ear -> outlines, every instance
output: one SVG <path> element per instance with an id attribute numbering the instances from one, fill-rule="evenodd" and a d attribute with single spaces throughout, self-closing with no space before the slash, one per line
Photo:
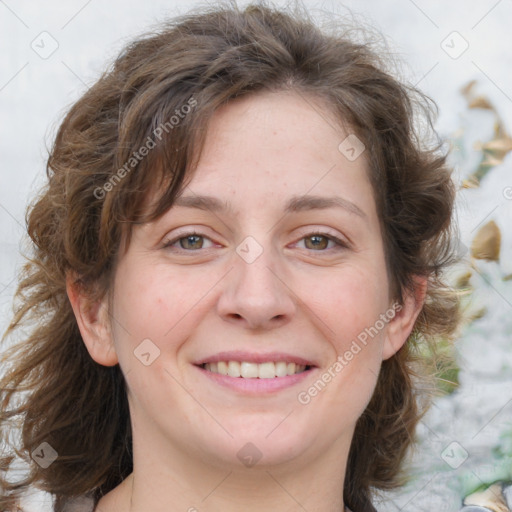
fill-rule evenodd
<path id="1" fill-rule="evenodd" d="M 83 340 L 89 353 L 93 360 L 102 365 L 107 366 L 113 366 L 119 362 L 115 350 L 112 337 L 108 315 L 108 310 L 107 295 L 102 299 L 97 301 L 93 301 L 85 294 L 80 285 L 72 274 L 66 275 L 66 290 Z"/>
<path id="2" fill-rule="evenodd" d="M 425 299 L 427 288 L 427 277 L 421 276 L 414 276 L 415 286 L 414 292 L 409 291 L 405 291 L 404 302 L 395 309 L 395 315 L 388 323 L 384 340 L 382 356 L 383 360 L 389 359 L 404 345 L 413 329 L 415 321 L 423 306 Z"/>

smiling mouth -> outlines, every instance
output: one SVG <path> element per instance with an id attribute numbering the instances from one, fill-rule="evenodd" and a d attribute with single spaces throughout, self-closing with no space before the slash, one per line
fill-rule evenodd
<path id="1" fill-rule="evenodd" d="M 218 374 L 236 378 L 253 379 L 269 379 L 289 376 L 301 373 L 310 369 L 310 365 L 300 365 L 293 362 L 278 361 L 276 362 L 255 363 L 242 361 L 218 361 L 220 362 L 205 363 L 200 366 L 207 371 Z"/>

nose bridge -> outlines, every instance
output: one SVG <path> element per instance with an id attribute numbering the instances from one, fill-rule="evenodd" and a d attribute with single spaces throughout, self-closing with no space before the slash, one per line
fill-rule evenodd
<path id="1" fill-rule="evenodd" d="M 226 284 L 219 302 L 219 313 L 224 319 L 245 323 L 247 327 L 268 327 L 287 322 L 293 314 L 295 306 L 291 291 L 283 282 L 280 270 L 279 255 L 272 247 L 270 243 L 261 244 L 252 237 L 247 237 L 239 245 L 233 258 L 234 270 L 228 274 Z"/>

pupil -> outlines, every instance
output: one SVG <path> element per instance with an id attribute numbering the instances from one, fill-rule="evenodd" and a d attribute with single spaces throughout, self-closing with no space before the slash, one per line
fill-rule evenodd
<path id="1" fill-rule="evenodd" d="M 191 235 L 186 237 L 186 240 L 185 245 L 190 246 L 188 247 L 189 249 L 191 245 L 194 248 L 200 248 L 202 244 L 199 243 L 201 238 L 199 235 Z"/>
<path id="2" fill-rule="evenodd" d="M 326 245 L 327 240 L 325 236 L 319 235 L 313 235 L 308 238 L 311 242 L 314 248 L 324 248 L 328 245 Z"/>

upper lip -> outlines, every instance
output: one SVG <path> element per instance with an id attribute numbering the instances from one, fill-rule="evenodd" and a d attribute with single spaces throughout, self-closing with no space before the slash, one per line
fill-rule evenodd
<path id="1" fill-rule="evenodd" d="M 248 362 L 260 364 L 267 362 L 277 362 L 282 361 L 295 364 L 309 366 L 317 366 L 314 361 L 309 360 L 305 358 L 290 354 L 281 352 L 258 353 L 242 351 L 225 351 L 197 360 L 194 364 L 199 366 L 208 363 L 213 363 L 221 361 L 229 361 Z"/>

